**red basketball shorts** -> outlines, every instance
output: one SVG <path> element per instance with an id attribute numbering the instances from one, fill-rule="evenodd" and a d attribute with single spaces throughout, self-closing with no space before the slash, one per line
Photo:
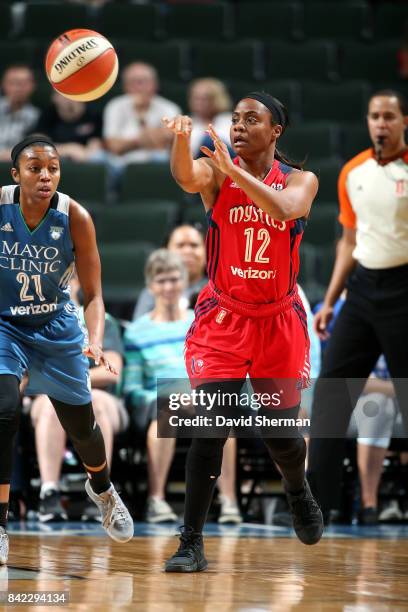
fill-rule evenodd
<path id="1" fill-rule="evenodd" d="M 201 291 L 195 310 L 195 319 L 186 335 L 185 354 L 186 368 L 193 388 L 206 383 L 223 380 L 244 379 L 249 375 L 254 391 L 265 392 L 283 391 L 284 400 L 279 407 L 286 408 L 297 405 L 300 401 L 300 391 L 308 385 L 310 373 L 309 344 L 307 329 L 307 316 L 300 298 L 296 290 L 279 302 L 259 305 L 239 302 L 216 290 L 211 282 Z"/>

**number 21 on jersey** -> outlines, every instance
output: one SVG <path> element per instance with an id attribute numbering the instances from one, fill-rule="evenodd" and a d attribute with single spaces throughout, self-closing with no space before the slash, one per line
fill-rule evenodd
<path id="1" fill-rule="evenodd" d="M 45 297 L 43 296 L 41 284 L 41 277 L 39 274 L 30 276 L 27 273 L 19 272 L 16 277 L 17 281 L 22 285 L 20 292 L 20 298 L 21 302 L 33 301 L 36 297 L 28 292 L 30 292 L 30 280 L 34 281 L 33 282 L 35 292 L 40 301 L 45 301 Z"/>

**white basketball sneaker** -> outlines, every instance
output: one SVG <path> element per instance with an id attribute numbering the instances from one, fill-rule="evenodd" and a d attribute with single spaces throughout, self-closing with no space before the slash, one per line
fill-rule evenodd
<path id="1" fill-rule="evenodd" d="M 4 528 L 0 526 L 0 565 L 5 565 L 7 564 L 9 549 L 9 539 L 7 534 Z"/>
<path id="2" fill-rule="evenodd" d="M 92 489 L 89 479 L 85 484 L 85 488 L 88 495 L 100 510 L 102 522 L 102 525 L 110 537 L 117 542 L 124 543 L 130 540 L 134 534 L 134 529 L 133 520 L 129 512 L 112 484 L 108 490 L 100 494 L 96 494 Z"/>

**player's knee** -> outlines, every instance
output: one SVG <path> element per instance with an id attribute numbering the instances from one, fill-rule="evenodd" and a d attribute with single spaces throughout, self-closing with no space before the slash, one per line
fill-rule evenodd
<path id="1" fill-rule="evenodd" d="M 302 436 L 296 435 L 298 436 L 283 438 L 265 438 L 264 441 L 272 458 L 279 464 L 288 462 L 292 463 L 301 463 L 305 461 L 306 457 L 306 443 Z"/>
<path id="2" fill-rule="evenodd" d="M 14 435 L 17 430 L 18 426 L 19 418 L 19 412 L 18 405 L 0 403 L 0 430 L 2 434 Z"/>
<path id="3" fill-rule="evenodd" d="M 186 468 L 187 474 L 189 472 L 195 476 L 200 475 L 200 477 L 208 477 L 216 479 L 220 476 L 222 463 L 223 449 L 226 439 L 217 439 L 209 438 L 207 439 L 193 439 L 191 446 L 188 453 Z"/>
<path id="4" fill-rule="evenodd" d="M 44 420 L 49 421 L 56 424 L 59 423 L 58 419 L 53 406 L 47 397 L 39 399 L 40 403 L 38 406 L 33 406 L 33 409 L 35 409 L 37 416 L 37 424 L 39 420 Z"/>

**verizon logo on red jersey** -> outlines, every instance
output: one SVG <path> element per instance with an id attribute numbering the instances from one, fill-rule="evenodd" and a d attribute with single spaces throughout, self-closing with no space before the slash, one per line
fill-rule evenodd
<path id="1" fill-rule="evenodd" d="M 251 268 L 243 269 L 236 267 L 231 265 L 231 271 L 234 276 L 238 276 L 242 278 L 260 279 L 264 280 L 269 279 L 275 279 L 277 271 L 275 270 L 260 270 Z"/>

